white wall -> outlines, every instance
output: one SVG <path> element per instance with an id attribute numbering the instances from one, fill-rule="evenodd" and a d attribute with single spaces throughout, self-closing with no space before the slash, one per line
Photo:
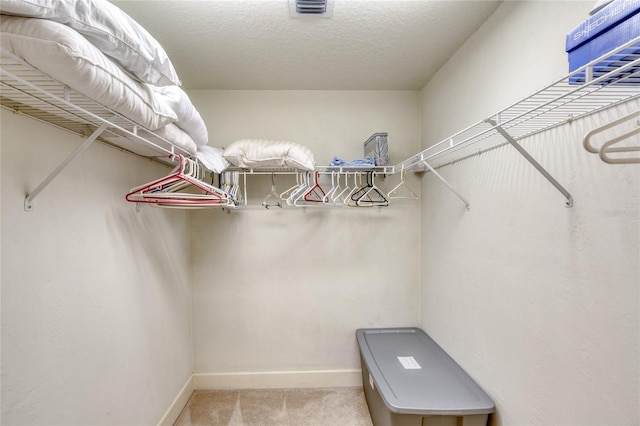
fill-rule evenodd
<path id="1" fill-rule="evenodd" d="M 195 373 L 219 373 L 348 370 L 360 369 L 354 330 L 359 327 L 418 325 L 419 260 L 419 203 L 399 201 L 386 208 L 357 209 L 349 208 L 265 209 L 258 206 L 270 189 L 270 177 L 250 177 L 250 202 L 258 207 L 227 213 L 219 211 L 195 212 L 191 218 L 194 344 Z M 236 91 L 193 91 L 192 98 L 208 123 L 212 144 L 222 146 L 244 137 L 294 141 L 306 145 L 314 152 L 318 165 L 327 165 L 334 155 L 349 160 L 363 157 L 362 143 L 374 132 L 388 132 L 392 162 L 397 162 L 418 150 L 419 128 L 418 92 Z M 295 182 L 276 175 L 277 190 L 284 191 Z M 398 182 L 394 177 L 381 184 L 389 189 Z"/>
<path id="2" fill-rule="evenodd" d="M 165 167 L 96 143 L 84 152 L 36 198 L 33 212 L 23 211 L 23 198 L 82 141 L 79 137 L 3 110 L 1 118 L 2 178 L 2 318 L 2 425 L 133 425 L 156 424 L 191 374 L 192 365 L 187 215 L 183 212 L 144 208 L 137 212 L 135 206 L 125 202 L 124 196 L 129 189 L 166 173 Z"/>
<path id="3" fill-rule="evenodd" d="M 492 424 L 517 425 L 630 425 L 639 423 L 639 394 L 640 168 L 636 165 L 607 165 L 581 147 L 581 138 L 587 130 L 639 107 L 636 103 L 547 132 L 522 142 L 524 147 L 573 195 L 575 207 L 564 208 L 564 197 L 509 145 L 439 170 L 471 203 L 471 212 L 436 179 L 427 173 L 422 182 L 422 327 L 454 357 L 493 398 L 498 409 Z M 425 147 L 474 122 L 568 73 L 563 36 L 586 17 L 593 2 L 506 2 L 422 90 L 422 142 Z"/>

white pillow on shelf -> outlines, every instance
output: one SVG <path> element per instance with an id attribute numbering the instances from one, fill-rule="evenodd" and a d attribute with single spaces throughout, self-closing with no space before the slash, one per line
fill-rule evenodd
<path id="1" fill-rule="evenodd" d="M 238 167 L 245 168 L 289 168 L 313 171 L 315 168 L 315 159 L 313 153 L 307 148 L 299 144 L 293 142 L 256 139 L 244 139 L 233 142 L 224 152 L 224 157 L 232 164 Z"/>
<path id="2" fill-rule="evenodd" d="M 198 146 L 198 150 L 196 156 L 199 161 L 208 169 L 218 174 L 224 171 L 229 166 L 229 162 L 223 157 L 223 149 L 206 145 Z"/>

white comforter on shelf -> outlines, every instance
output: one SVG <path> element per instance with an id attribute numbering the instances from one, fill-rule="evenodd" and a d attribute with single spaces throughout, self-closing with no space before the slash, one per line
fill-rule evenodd
<path id="1" fill-rule="evenodd" d="M 52 20 L 3 15 L 0 21 L 0 42 L 3 48 L 26 61 L 39 70 L 85 96 L 128 118 L 142 127 L 153 131 L 190 154 L 195 155 L 198 145 L 205 145 L 208 139 L 206 126 L 185 92 L 178 86 L 156 87 L 140 81 L 107 56 L 78 32 L 69 26 Z M 2 0 L 3 6 L 6 0 Z"/>
<path id="2" fill-rule="evenodd" d="M 46 19 L 64 24 L 75 30 L 113 60 L 121 67 L 142 82 L 160 86 L 171 85 L 180 85 L 180 80 L 167 54 L 159 43 L 145 29 L 118 7 L 106 0 L 0 0 L 0 10 L 4 14 L 35 18 Z"/>
<path id="3" fill-rule="evenodd" d="M 200 115 L 191 102 L 187 94 L 179 86 L 165 86 L 161 87 L 151 86 L 153 91 L 170 107 L 177 117 L 175 124 L 187 133 L 199 147 L 207 144 L 208 140 L 208 132 L 205 124 Z"/>

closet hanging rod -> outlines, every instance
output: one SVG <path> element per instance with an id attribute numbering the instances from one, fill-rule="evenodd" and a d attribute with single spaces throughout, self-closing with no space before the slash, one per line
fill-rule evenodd
<path id="1" fill-rule="evenodd" d="M 352 173 L 356 172 L 365 173 L 373 171 L 379 174 L 395 174 L 397 166 L 316 166 L 313 170 L 324 175 L 329 175 L 332 173 Z M 240 168 L 232 166 L 225 170 L 234 171 L 249 175 L 270 175 L 274 173 L 277 173 L 281 175 L 289 174 L 293 175 L 305 170 L 289 168 L 277 168 L 279 167 L 254 169 L 255 168 Z"/>

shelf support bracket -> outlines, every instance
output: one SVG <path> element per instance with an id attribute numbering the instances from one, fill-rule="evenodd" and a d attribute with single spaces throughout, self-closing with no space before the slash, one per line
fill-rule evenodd
<path id="1" fill-rule="evenodd" d="M 48 186 L 55 177 L 66 168 L 69 163 L 95 141 L 100 134 L 108 127 L 108 123 L 105 122 L 97 129 L 79 146 L 70 154 L 65 159 L 59 166 L 55 169 L 32 191 L 26 196 L 24 203 L 24 208 L 27 212 L 32 211 L 33 207 L 32 202 L 43 189 Z"/>
<path id="2" fill-rule="evenodd" d="M 573 199 L 571 194 L 552 176 L 520 145 L 516 142 L 514 138 L 492 119 L 485 120 L 494 127 L 512 146 L 544 176 L 556 189 L 564 195 L 567 200 L 565 204 L 566 207 L 573 207 Z"/>
<path id="3" fill-rule="evenodd" d="M 437 178 L 443 182 L 445 186 L 457 196 L 466 206 L 466 210 L 470 210 L 469 203 L 469 202 L 456 191 L 433 167 L 428 164 L 426 160 L 422 160 L 422 163 L 426 166 L 428 170 L 434 174 Z"/>

